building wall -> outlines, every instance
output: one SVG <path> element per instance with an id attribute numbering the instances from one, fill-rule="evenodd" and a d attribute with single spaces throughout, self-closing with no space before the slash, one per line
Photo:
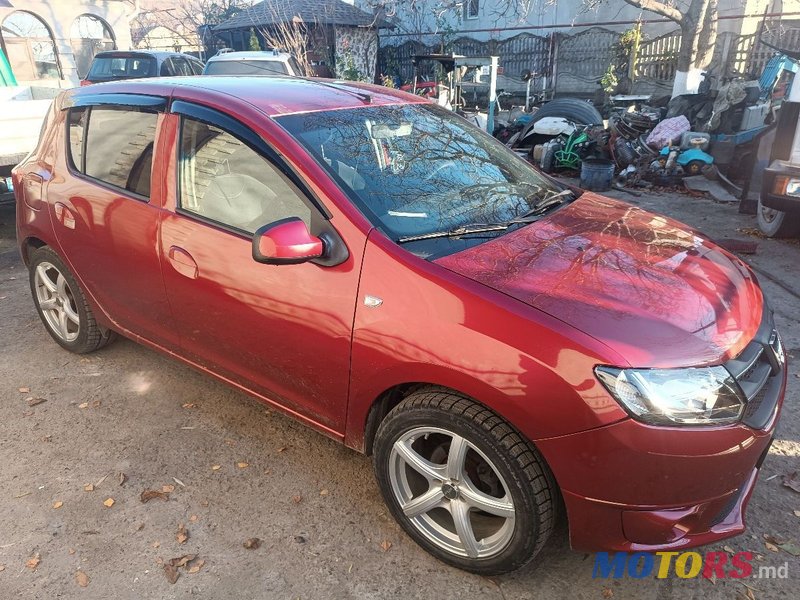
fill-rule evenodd
<path id="1" fill-rule="evenodd" d="M 132 15 L 132 5 L 121 0 L 49 0 L 26 0 L 22 1 L 12 0 L 13 8 L 0 8 L 0 24 L 8 16 L 17 10 L 22 10 L 32 13 L 43 21 L 50 30 L 55 42 L 57 56 L 62 75 L 61 79 L 40 79 L 33 81 L 17 81 L 21 85 L 30 84 L 69 87 L 77 84 L 79 79 L 70 39 L 70 30 L 76 18 L 84 14 L 94 15 L 107 23 L 114 35 L 117 49 L 130 49 L 131 43 L 129 20 Z"/>

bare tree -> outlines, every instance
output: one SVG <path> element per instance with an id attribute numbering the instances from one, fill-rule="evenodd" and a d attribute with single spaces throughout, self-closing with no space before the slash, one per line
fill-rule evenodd
<path id="1" fill-rule="evenodd" d="M 127 0 L 136 7 L 136 15 L 131 25 L 135 38 L 137 29 L 145 32 L 152 27 L 161 27 L 192 44 L 201 47 L 202 41 L 198 32 L 203 25 L 217 25 L 232 17 L 240 11 L 252 5 L 254 0 L 161 0 L 141 1 Z"/>
<path id="2" fill-rule="evenodd" d="M 284 50 L 294 57 L 304 76 L 314 76 L 315 72 L 309 56 L 309 48 L 311 41 L 311 33 L 310 29 L 299 15 L 291 15 L 279 14 L 274 5 L 270 5 L 269 9 L 271 13 L 272 21 L 271 25 L 258 28 L 266 43 L 273 48 Z"/>

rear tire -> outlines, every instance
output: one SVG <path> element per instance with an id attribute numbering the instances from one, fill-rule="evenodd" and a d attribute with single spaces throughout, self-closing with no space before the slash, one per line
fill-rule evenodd
<path id="1" fill-rule="evenodd" d="M 51 248 L 45 246 L 33 251 L 29 268 L 29 278 L 33 299 L 40 317 L 47 331 L 59 345 L 72 352 L 82 354 L 94 351 L 108 344 L 116 338 L 115 333 L 98 325 L 84 294 L 74 277 L 62 260 Z"/>
<path id="2" fill-rule="evenodd" d="M 764 206 L 759 198 L 757 213 L 757 219 L 760 230 L 769 237 L 774 238 L 781 238 L 794 237 L 800 234 L 800 214 L 793 212 L 786 212 L 777 210 Z"/>
<path id="3" fill-rule="evenodd" d="M 414 541 L 435 557 L 453 566 L 482 575 L 495 575 L 516 570 L 533 560 L 551 535 L 556 517 L 557 489 L 549 470 L 535 448 L 507 423 L 486 407 L 447 389 L 430 387 L 412 393 L 389 413 L 379 426 L 376 436 L 373 464 L 380 489 L 392 515 Z"/>

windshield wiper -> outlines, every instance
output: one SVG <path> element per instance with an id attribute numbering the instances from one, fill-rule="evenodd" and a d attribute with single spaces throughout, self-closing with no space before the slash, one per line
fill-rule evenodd
<path id="1" fill-rule="evenodd" d="M 460 226 L 450 230 L 437 231 L 425 234 L 402 237 L 397 240 L 397 243 L 402 243 L 430 239 L 448 237 L 459 237 L 465 235 L 498 231 L 504 231 L 511 225 L 504 223 L 490 224 L 476 224 Z"/>
<path id="2" fill-rule="evenodd" d="M 465 235 L 506 230 L 513 225 L 531 223 L 537 220 L 549 209 L 566 201 L 566 197 L 574 194 L 570 189 L 565 190 L 549 196 L 538 201 L 526 212 L 506 222 L 494 223 L 478 223 L 460 226 L 450 230 L 437 231 L 429 233 L 398 238 L 397 243 L 401 243 L 447 237 L 459 237 Z"/>
<path id="3" fill-rule="evenodd" d="M 571 189 L 566 189 L 544 198 L 535 203 L 529 210 L 509 221 L 509 224 L 522 223 L 529 222 L 525 220 L 534 216 L 538 216 L 545 212 L 550 208 L 564 203 L 567 197 L 575 194 Z"/>

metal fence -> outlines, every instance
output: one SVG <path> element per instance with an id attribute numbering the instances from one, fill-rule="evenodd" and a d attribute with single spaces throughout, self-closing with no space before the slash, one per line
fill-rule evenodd
<path id="1" fill-rule="evenodd" d="M 451 52 L 468 56 L 498 55 L 505 78 L 510 81 L 517 80 L 524 70 L 548 75 L 549 93 L 592 96 L 597 92 L 601 79 L 614 58 L 614 46 L 621 33 L 599 27 L 594 27 L 569 35 L 554 33 L 544 36 L 522 33 L 506 40 L 482 41 L 467 37 L 427 45 L 418 41 L 407 41 L 397 46 L 383 46 L 379 52 L 379 68 L 381 73 L 394 75 L 406 83 L 413 78 L 412 57 L 416 54 Z M 800 21 L 783 21 L 765 27 L 756 34 L 744 35 L 728 32 L 721 33 L 716 41 L 714 57 L 708 70 L 719 79 L 738 75 L 758 77 L 768 60 L 776 52 L 761 42 L 762 36 L 786 48 L 800 48 Z M 676 71 L 681 39 L 680 29 L 644 41 L 639 46 L 633 68 L 633 93 L 669 93 Z M 434 77 L 434 64 L 429 62 L 420 64 L 420 75 L 429 78 Z"/>

